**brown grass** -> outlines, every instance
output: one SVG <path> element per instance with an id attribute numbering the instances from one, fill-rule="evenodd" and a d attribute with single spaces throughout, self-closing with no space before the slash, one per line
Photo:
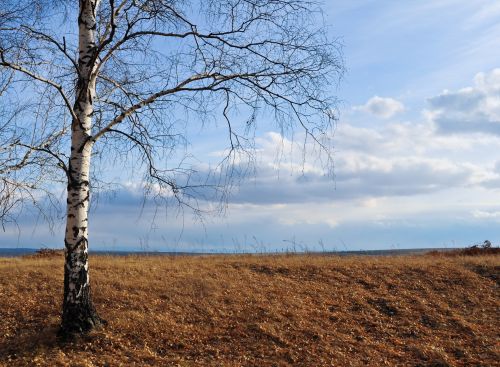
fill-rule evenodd
<path id="1" fill-rule="evenodd" d="M 500 259 L 498 255 L 467 257 L 414 256 L 410 257 L 347 257 L 305 256 L 118 257 L 94 256 L 90 261 L 95 302 L 101 315 L 109 321 L 109 325 L 75 342 L 63 344 L 56 341 L 61 295 L 63 260 L 61 256 L 0 259 L 0 365 L 7 366 L 398 366 L 499 366 L 499 281 Z"/>
<path id="2" fill-rule="evenodd" d="M 475 256 L 496 255 L 500 255 L 500 247 L 485 247 L 473 246 L 471 247 L 463 248 L 459 249 L 455 249 L 444 251 L 438 251 L 440 250 L 426 252 L 426 255 L 431 256 L 449 257 L 460 256 Z"/>

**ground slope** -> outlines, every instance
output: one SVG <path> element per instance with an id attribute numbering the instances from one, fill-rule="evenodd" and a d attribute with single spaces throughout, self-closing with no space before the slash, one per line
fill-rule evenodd
<path id="1" fill-rule="evenodd" d="M 9 366 L 323 366 L 499 366 L 499 292 L 500 256 L 452 257 L 448 256 L 352 257 L 294 255 L 289 256 L 121 257 L 91 257 L 91 278 L 96 306 L 109 325 L 76 342 L 60 343 L 56 338 L 62 292 L 63 257 L 0 259 L 0 365 Z"/>

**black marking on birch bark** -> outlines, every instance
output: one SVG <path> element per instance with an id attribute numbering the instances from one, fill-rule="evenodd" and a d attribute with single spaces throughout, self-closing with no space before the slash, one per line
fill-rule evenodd
<path id="1" fill-rule="evenodd" d="M 90 201 L 89 200 L 89 193 L 87 190 L 87 193 L 85 197 L 80 201 L 73 205 L 73 207 L 77 208 L 77 207 L 81 206 L 82 208 L 85 207 L 86 202 Z"/>
<path id="2" fill-rule="evenodd" d="M 97 2 L 95 1 L 91 1 L 90 3 L 92 10 L 93 17 L 95 18 L 96 14 L 96 10 Z"/>
<path id="3" fill-rule="evenodd" d="M 65 240 L 65 244 L 67 249 L 68 249 L 68 256 L 75 256 L 78 254 L 75 254 L 75 250 L 83 245 L 84 249 L 88 247 L 88 239 L 84 236 L 82 236 L 73 244 Z M 67 265 L 68 263 L 71 267 L 72 262 L 65 261 Z"/>
<path id="4" fill-rule="evenodd" d="M 78 237 L 79 231 L 80 230 L 77 226 L 73 226 L 72 228 L 73 232 L 73 237 L 76 238 Z"/>
<path id="5" fill-rule="evenodd" d="M 82 134 L 86 137 L 85 138 L 83 142 L 80 146 L 78 150 L 79 153 L 82 153 L 87 143 L 91 140 L 91 136 L 89 134 L 85 133 L 86 134 Z"/>
<path id="6" fill-rule="evenodd" d="M 76 87 L 78 91 L 82 89 L 83 87 L 84 82 L 82 78 L 83 77 L 79 77 L 76 84 Z M 80 51 L 81 54 L 84 51 Z M 79 99 L 78 97 L 77 99 Z M 78 95 L 79 97 L 79 94 Z M 78 103 L 78 100 L 77 101 Z"/>
<path id="7" fill-rule="evenodd" d="M 68 183 L 67 190 L 70 191 L 79 191 L 82 189 L 88 191 L 88 186 L 89 188 L 90 184 L 88 180 L 79 180 L 72 177 L 71 178 L 71 179 Z M 73 193 L 70 194 L 73 195 Z M 78 192 L 77 195 L 79 195 Z"/>
<path id="8" fill-rule="evenodd" d="M 74 247 L 74 249 L 78 248 L 83 245 L 85 249 L 86 248 L 88 247 L 88 239 L 86 237 L 82 236 L 76 243 Z"/>
<path id="9" fill-rule="evenodd" d="M 75 104 L 75 110 L 79 111 L 83 111 L 81 104 L 79 100 L 77 100 Z M 77 124 L 78 122 L 81 126 L 81 122 L 80 124 L 77 120 Z"/>

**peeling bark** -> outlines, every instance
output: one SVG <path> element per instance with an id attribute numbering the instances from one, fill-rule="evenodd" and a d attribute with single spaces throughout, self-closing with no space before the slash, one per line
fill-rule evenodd
<path id="1" fill-rule="evenodd" d="M 88 267 L 88 214 L 90 194 L 90 162 L 93 143 L 89 139 L 91 132 L 93 108 L 92 101 L 95 95 L 95 79 L 92 74 L 95 65 L 95 38 L 96 10 L 99 4 L 99 0 L 80 0 L 80 11 L 78 19 L 79 29 L 79 59 L 78 63 L 79 73 L 74 111 L 76 116 L 72 123 L 72 140 L 71 153 L 68 165 L 67 210 L 67 220 L 65 236 L 65 255 L 63 311 L 60 335 L 65 335 L 86 332 L 104 322 L 98 315 L 92 301 Z"/>

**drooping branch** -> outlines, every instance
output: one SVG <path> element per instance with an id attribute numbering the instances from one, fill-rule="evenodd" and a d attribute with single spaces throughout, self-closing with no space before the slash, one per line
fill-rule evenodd
<path id="1" fill-rule="evenodd" d="M 28 76 L 34 80 L 41 82 L 50 86 L 56 89 L 59 94 L 62 98 L 67 109 L 70 114 L 75 121 L 78 121 L 78 118 L 73 109 L 72 104 L 66 93 L 61 85 L 49 79 L 31 71 L 21 66 L 14 63 L 10 63 L 5 59 L 3 50 L 0 50 L 0 65 L 22 73 Z"/>
<path id="2" fill-rule="evenodd" d="M 45 153 L 51 156 L 56 159 L 57 163 L 57 167 L 61 168 L 67 176 L 69 172 L 68 168 L 65 161 L 61 158 L 65 156 L 60 153 L 53 152 L 50 148 L 49 149 L 50 145 L 51 144 L 47 143 L 42 146 L 33 146 L 25 144 L 18 142 L 17 145 L 18 145 L 27 149 L 28 149 L 26 156 L 27 156 L 32 153 L 30 152 L 36 151 Z M 25 158 L 24 163 L 27 162 Z M 21 168 L 22 166 L 23 165 L 18 166 Z"/>
<path id="3" fill-rule="evenodd" d="M 206 74 L 204 75 L 195 75 L 183 81 L 176 86 L 175 87 L 166 89 L 153 94 L 147 98 L 126 109 L 112 120 L 109 124 L 93 135 L 89 140 L 96 141 L 114 126 L 122 122 L 127 117 L 134 113 L 136 111 L 144 107 L 153 103 L 160 98 L 167 95 L 177 93 L 184 91 L 197 91 L 210 89 L 210 87 L 197 87 L 189 88 L 188 85 L 193 82 L 200 81 L 207 79 L 214 79 L 213 87 L 225 80 L 233 79 L 238 76 L 232 76 L 226 77 L 215 74 Z"/>

